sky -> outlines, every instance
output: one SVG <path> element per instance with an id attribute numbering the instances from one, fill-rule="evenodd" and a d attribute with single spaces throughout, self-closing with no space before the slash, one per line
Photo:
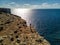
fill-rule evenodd
<path id="1" fill-rule="evenodd" d="M 43 9 L 50 8 L 60 8 L 60 0 L 0 0 L 0 7 L 7 8 L 30 8 L 34 9 L 34 8 L 38 9 L 42 9 L 43 7 Z"/>

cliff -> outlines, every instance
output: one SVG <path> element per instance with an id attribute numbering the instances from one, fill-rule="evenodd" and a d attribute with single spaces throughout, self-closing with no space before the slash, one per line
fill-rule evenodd
<path id="1" fill-rule="evenodd" d="M 28 26 L 27 27 L 26 21 L 22 19 L 22 18 L 12 14 L 5 13 L 1 13 L 0 16 L 0 45 L 50 45 L 50 44 L 47 40 L 43 39 L 45 38 L 41 36 L 38 34 L 38 31 L 37 33 L 33 27 L 30 26 L 32 25 Z"/>
<path id="2" fill-rule="evenodd" d="M 11 9 L 7 8 L 0 8 L 0 14 L 2 12 L 6 13 L 10 13 L 11 15 Z"/>

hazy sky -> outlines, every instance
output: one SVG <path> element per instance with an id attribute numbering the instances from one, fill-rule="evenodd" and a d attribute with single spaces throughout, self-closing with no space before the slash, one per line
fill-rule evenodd
<path id="1" fill-rule="evenodd" d="M 4 7 L 13 8 L 60 8 L 60 0 L 0 0 L 0 7 Z"/>

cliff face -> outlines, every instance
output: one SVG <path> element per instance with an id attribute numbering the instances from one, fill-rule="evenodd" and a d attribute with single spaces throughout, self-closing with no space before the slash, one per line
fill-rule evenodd
<path id="1" fill-rule="evenodd" d="M 22 19 L 22 18 L 12 14 L 3 13 L 1 14 L 0 15 L 0 45 L 50 45 L 49 42 L 44 39 L 44 37 L 43 37 L 38 34 L 38 31 L 37 33 L 33 27 L 30 26 L 32 25 L 28 26 L 27 27 L 26 21 Z"/>
<path id="2" fill-rule="evenodd" d="M 11 13 L 11 9 L 7 8 L 0 8 L 0 14 L 2 12 L 7 13 Z"/>

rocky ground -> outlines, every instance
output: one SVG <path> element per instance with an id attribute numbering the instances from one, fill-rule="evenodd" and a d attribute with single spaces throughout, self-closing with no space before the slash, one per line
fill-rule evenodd
<path id="1" fill-rule="evenodd" d="M 2 13 L 0 13 L 0 45 L 50 45 L 50 44 L 47 40 L 43 39 L 45 38 L 41 36 L 37 33 L 39 32 L 36 32 L 36 31 L 31 25 L 29 26 L 28 27 L 26 21 L 22 19 L 22 18 L 12 14 Z"/>

